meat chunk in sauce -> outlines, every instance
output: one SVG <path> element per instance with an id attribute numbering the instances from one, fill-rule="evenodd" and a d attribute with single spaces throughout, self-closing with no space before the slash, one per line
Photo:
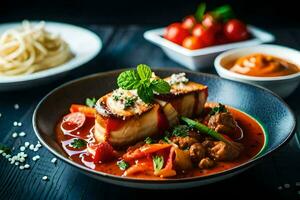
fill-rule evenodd
<path id="1" fill-rule="evenodd" d="M 206 169 L 214 167 L 216 163 L 211 159 L 208 157 L 206 157 L 202 159 L 201 160 L 198 165 L 199 168 L 202 169 Z"/>
<path id="2" fill-rule="evenodd" d="M 215 140 L 214 145 L 211 149 L 210 147 L 208 152 L 209 154 L 209 155 L 217 161 L 230 161 L 236 159 L 240 154 L 243 149 L 242 145 L 238 143 L 234 143 L 234 145 L 229 145 L 222 141 L 216 141 Z"/>
<path id="3" fill-rule="evenodd" d="M 229 133 L 236 130 L 237 128 L 237 123 L 234 119 L 230 112 L 220 112 L 222 113 L 217 113 L 211 116 L 210 117 L 208 121 L 208 127 L 216 131 L 216 132 L 225 133 Z"/>
<path id="4" fill-rule="evenodd" d="M 206 154 L 206 150 L 204 146 L 200 143 L 196 143 L 192 145 L 191 144 L 189 151 L 189 152 L 191 159 L 194 163 L 198 163 L 200 160 L 204 158 Z"/>
<path id="5" fill-rule="evenodd" d="M 174 136 L 175 137 L 171 137 L 170 140 L 174 143 L 178 145 L 180 149 L 184 149 L 188 148 L 195 143 L 199 142 L 198 141 L 196 138 L 188 136 L 184 137 L 180 137 Z"/>

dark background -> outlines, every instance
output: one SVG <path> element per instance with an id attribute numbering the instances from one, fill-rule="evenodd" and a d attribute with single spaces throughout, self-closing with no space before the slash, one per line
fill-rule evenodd
<path id="1" fill-rule="evenodd" d="M 174 21 L 180 20 L 184 16 L 194 12 L 201 0 L 162 0 L 158 1 L 154 0 L 141 0 L 137 1 L 127 0 L 71 0 L 51 0 L 47 1 L 35 0 L 13 1 L 5 0 L 1 0 L 0 13 L 0 22 L 19 21 L 23 19 L 38 19 L 60 21 L 77 24 L 112 24 L 116 25 L 133 24 L 164 25 Z M 247 22 L 253 24 L 267 28 L 270 27 L 299 27 L 300 23 L 299 6 L 299 1 L 286 0 L 282 1 L 260 0 L 229 0 L 225 1 L 217 0 L 207 0 L 208 7 L 211 8 L 222 5 L 225 3 L 232 5 L 237 16 Z"/>

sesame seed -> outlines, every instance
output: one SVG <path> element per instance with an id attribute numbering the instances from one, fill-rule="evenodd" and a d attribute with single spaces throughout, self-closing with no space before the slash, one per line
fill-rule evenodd
<path id="1" fill-rule="evenodd" d="M 43 176 L 42 179 L 42 180 L 46 180 L 44 181 L 48 180 L 48 177 L 47 176 Z"/>
<path id="2" fill-rule="evenodd" d="M 22 170 L 24 169 L 24 166 L 22 166 L 18 167 Z"/>
<path id="3" fill-rule="evenodd" d="M 40 149 L 35 147 L 33 150 L 35 152 L 39 150 Z"/>
<path id="4" fill-rule="evenodd" d="M 7 157 L 6 158 L 8 159 L 12 156 L 9 154 L 5 156 Z"/>
<path id="5" fill-rule="evenodd" d="M 19 162 L 15 162 L 15 165 L 18 166 L 19 164 Z"/>
<path id="6" fill-rule="evenodd" d="M 32 143 L 29 147 L 30 150 L 33 150 L 34 149 L 34 145 Z"/>
<path id="7" fill-rule="evenodd" d="M 29 147 L 30 143 L 29 142 L 25 142 L 24 145 L 26 148 Z"/>
<path id="8" fill-rule="evenodd" d="M 18 122 L 18 124 L 17 124 L 19 127 L 22 126 L 22 122 Z"/>
<path id="9" fill-rule="evenodd" d="M 22 132 L 19 133 L 19 136 L 22 137 L 26 136 L 26 133 L 22 131 Z"/>
<path id="10" fill-rule="evenodd" d="M 13 126 L 18 126 L 18 122 L 16 121 L 14 121 L 13 124 Z"/>
<path id="11" fill-rule="evenodd" d="M 290 188 L 290 184 L 287 183 L 285 184 L 284 185 L 285 188 Z"/>
<path id="12" fill-rule="evenodd" d="M 52 158 L 51 162 L 55 164 L 57 160 L 57 158 Z"/>
<path id="13" fill-rule="evenodd" d="M 20 149 L 20 151 L 23 151 L 21 152 L 25 151 L 26 148 L 23 146 L 21 146 Z"/>
<path id="14" fill-rule="evenodd" d="M 24 167 L 26 169 L 30 168 L 30 165 L 29 164 L 25 164 Z"/>
<path id="15" fill-rule="evenodd" d="M 13 138 L 16 138 L 18 135 L 15 131 L 12 135 Z"/>
<path id="16" fill-rule="evenodd" d="M 43 146 L 39 143 L 34 147 L 39 148 Z"/>
<path id="17" fill-rule="evenodd" d="M 15 110 L 19 109 L 19 104 L 15 104 L 14 107 L 14 109 L 17 109 Z"/>

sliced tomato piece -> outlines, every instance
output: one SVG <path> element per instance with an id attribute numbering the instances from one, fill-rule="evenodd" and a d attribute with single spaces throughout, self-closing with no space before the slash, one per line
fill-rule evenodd
<path id="1" fill-rule="evenodd" d="M 83 113 L 79 112 L 73 112 L 63 117 L 63 121 L 61 125 L 62 129 L 69 132 L 74 131 L 78 129 L 83 126 L 86 119 L 85 115 Z"/>
<path id="2" fill-rule="evenodd" d="M 107 142 L 101 142 L 103 143 L 97 144 L 94 157 L 94 161 L 95 163 L 111 161 L 112 159 L 116 158 L 117 154 L 111 145 Z"/>
<path id="3" fill-rule="evenodd" d="M 128 161 L 131 160 L 138 159 L 144 157 L 148 155 L 159 151 L 166 148 L 170 148 L 171 146 L 171 144 L 162 144 L 156 143 L 158 144 L 146 144 L 143 146 L 139 148 L 134 150 L 135 151 L 130 151 L 123 155 L 123 158 Z"/>
<path id="4" fill-rule="evenodd" d="M 83 105 L 77 104 L 72 104 L 70 108 L 70 112 L 79 112 L 83 113 L 86 117 L 90 117 L 94 118 L 96 114 L 96 109 Z"/>

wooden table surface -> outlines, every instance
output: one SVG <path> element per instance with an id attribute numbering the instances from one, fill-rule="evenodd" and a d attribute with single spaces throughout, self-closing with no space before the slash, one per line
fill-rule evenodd
<path id="1" fill-rule="evenodd" d="M 50 160 L 54 157 L 46 148 L 42 148 L 37 152 L 28 152 L 30 157 L 39 154 L 41 158 L 38 162 L 29 161 L 31 166 L 29 170 L 21 170 L 16 166 L 10 165 L 6 158 L 0 157 L 0 199 L 127 199 L 140 199 L 145 196 L 152 199 L 167 195 L 171 198 L 182 199 L 188 194 L 194 197 L 211 196 L 226 196 L 235 199 L 245 196 L 255 198 L 263 196 L 275 199 L 300 199 L 300 150 L 298 141 L 295 136 L 288 144 L 254 167 L 230 179 L 206 186 L 184 190 L 164 191 L 139 190 L 107 184 L 96 180 L 82 174 L 74 168 L 59 160 L 55 166 Z M 33 143 L 37 142 L 31 123 L 33 111 L 41 98 L 53 89 L 65 82 L 88 74 L 120 68 L 133 67 L 140 63 L 145 63 L 154 67 L 183 67 L 168 58 L 161 50 L 143 39 L 143 32 L 153 27 L 127 26 L 118 27 L 90 25 L 85 27 L 94 31 L 102 38 L 103 48 L 99 55 L 92 61 L 73 71 L 61 80 L 54 83 L 22 91 L 0 92 L 0 143 L 6 144 L 12 147 L 19 148 L 20 144 L 26 141 Z M 269 29 L 276 37 L 276 43 L 300 50 L 300 29 Z M 299 123 L 300 117 L 300 86 L 286 101 L 295 113 Z M 16 139 L 11 136 L 14 131 L 24 131 L 27 135 Z M 215 73 L 212 65 L 202 72 Z M 22 127 L 13 126 L 13 121 L 22 122 Z M 48 181 L 41 180 L 44 175 L 49 177 Z M 19 104 L 19 109 L 14 109 L 14 104 Z"/>

